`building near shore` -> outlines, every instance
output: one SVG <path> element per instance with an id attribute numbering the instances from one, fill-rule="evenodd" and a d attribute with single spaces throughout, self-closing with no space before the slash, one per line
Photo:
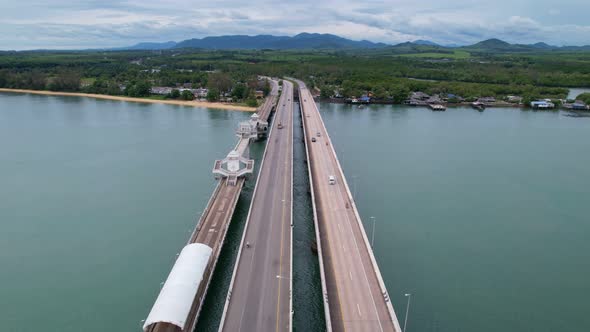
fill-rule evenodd
<path id="1" fill-rule="evenodd" d="M 549 101 L 545 100 L 542 100 L 538 101 L 532 101 L 530 104 L 531 108 L 538 109 L 553 109 L 555 106 L 555 104 Z"/>

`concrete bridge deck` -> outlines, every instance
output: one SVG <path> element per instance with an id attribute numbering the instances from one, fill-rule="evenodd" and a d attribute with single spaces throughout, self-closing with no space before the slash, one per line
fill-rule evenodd
<path id="1" fill-rule="evenodd" d="M 402 332 L 386 289 L 345 178 L 318 109 L 310 92 L 302 81 L 297 81 L 299 88 L 299 99 L 302 106 L 302 116 L 306 135 L 305 140 L 308 150 L 311 182 L 313 186 L 315 213 L 323 255 L 321 262 L 324 273 L 328 305 L 327 316 L 328 328 L 337 331 L 391 331 Z M 335 184 L 329 184 L 329 176 L 334 176 Z"/>
<path id="2" fill-rule="evenodd" d="M 283 91 L 280 98 L 260 170 L 246 225 L 226 302 L 221 324 L 219 331 L 291 331 L 291 308 L 292 206 L 293 119 L 293 84 L 283 80 Z"/>

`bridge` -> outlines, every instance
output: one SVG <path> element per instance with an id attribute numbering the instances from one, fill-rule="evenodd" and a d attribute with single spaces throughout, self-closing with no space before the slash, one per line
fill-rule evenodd
<path id="1" fill-rule="evenodd" d="M 301 107 L 313 203 L 319 254 L 327 329 L 334 331 L 391 331 L 402 332 L 374 256 L 352 196 L 331 141 L 316 104 L 310 92 L 302 81 L 296 81 L 299 87 L 299 99 Z"/>
<path id="2" fill-rule="evenodd" d="M 189 241 L 180 254 L 143 326 L 145 332 L 189 332 L 193 331 L 233 213 L 247 174 L 253 172 L 253 161 L 247 158 L 247 148 L 251 139 L 269 136 L 267 142 L 224 308 L 219 331 L 291 331 L 293 314 L 292 305 L 292 291 L 293 111 L 293 83 L 283 80 L 283 89 L 272 126 L 269 132 L 268 118 L 278 98 L 278 82 L 274 80 L 272 92 L 257 113 L 239 125 L 237 132 L 239 140 L 235 148 L 224 159 L 215 161 L 213 171 L 219 182 Z M 331 141 L 313 97 L 303 82 L 297 81 L 310 181 L 327 331 L 389 331 L 402 332 L 352 196 Z"/>
<path id="3" fill-rule="evenodd" d="M 290 331 L 291 327 L 292 243 L 292 210 L 293 116 L 293 84 L 284 79 L 282 92 L 274 118 L 268 142 L 265 150 L 247 220 L 246 225 L 227 297 L 219 331 Z"/>
<path id="4" fill-rule="evenodd" d="M 214 270 L 234 211 L 245 180 L 244 176 L 253 172 L 253 161 L 246 157 L 250 139 L 266 136 L 268 127 L 268 118 L 276 103 L 278 96 L 278 81 L 271 80 L 272 90 L 262 106 L 258 109 L 257 114 L 252 115 L 251 120 L 240 123 L 237 132 L 239 139 L 234 149 L 222 160 L 215 160 L 213 171 L 219 181 L 186 246 L 182 249 L 150 312 L 143 325 L 143 330 L 147 332 L 193 332 Z"/>

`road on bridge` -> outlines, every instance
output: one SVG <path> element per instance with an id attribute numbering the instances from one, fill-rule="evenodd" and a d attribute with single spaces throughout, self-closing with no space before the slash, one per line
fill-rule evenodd
<path id="1" fill-rule="evenodd" d="M 280 97 L 252 201 L 241 248 L 235 268 L 219 331 L 289 331 L 291 323 L 291 268 L 292 186 L 293 130 L 293 84 L 284 79 L 282 93 Z"/>
<path id="2" fill-rule="evenodd" d="M 380 273 L 374 259 L 345 179 L 315 101 L 303 82 L 298 81 L 304 122 L 311 169 L 324 266 L 331 324 L 333 331 L 401 331 L 384 285 L 380 281 Z M 334 176 L 334 184 L 329 183 L 329 176 Z"/>

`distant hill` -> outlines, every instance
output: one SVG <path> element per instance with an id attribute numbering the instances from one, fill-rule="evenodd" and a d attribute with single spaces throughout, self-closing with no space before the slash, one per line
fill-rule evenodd
<path id="1" fill-rule="evenodd" d="M 436 46 L 440 46 L 440 45 L 431 41 L 427 40 L 416 40 L 412 42 L 413 44 L 422 45 Z"/>
<path id="2" fill-rule="evenodd" d="M 191 48 L 214 49 L 340 49 L 363 48 L 380 48 L 388 45 L 381 43 L 375 43 L 365 40 L 359 41 L 355 41 L 329 34 L 302 33 L 292 37 L 284 36 L 260 35 L 254 36 L 238 35 L 211 37 L 207 37 L 200 39 L 190 39 L 178 43 L 174 48 Z"/>
<path id="3" fill-rule="evenodd" d="M 356 41 L 330 34 L 306 33 L 301 33 L 293 37 L 287 36 L 259 35 L 254 36 L 240 35 L 215 36 L 185 40 L 177 43 L 173 41 L 160 43 L 156 42 L 143 42 L 132 46 L 112 49 L 113 50 L 161 50 L 179 48 L 217 49 L 229 50 L 234 49 L 345 49 L 391 49 L 398 53 L 427 52 L 432 51 L 443 52 L 452 52 L 452 49 L 462 49 L 472 52 L 499 53 L 526 52 L 551 51 L 590 51 L 590 46 L 553 46 L 543 42 L 528 45 L 522 44 L 512 44 L 496 38 L 485 40 L 469 46 L 447 45 L 440 45 L 428 40 L 418 40 L 392 45 L 377 43 L 366 40 Z"/>
<path id="4" fill-rule="evenodd" d="M 118 49 L 131 50 L 150 50 L 169 49 L 174 47 L 178 44 L 177 43 L 173 41 L 167 41 L 169 42 L 164 42 L 160 43 L 156 42 L 147 42 L 139 43 L 135 45 L 127 47 L 121 48 Z"/>
<path id="5" fill-rule="evenodd" d="M 464 46 L 463 48 L 474 50 L 484 51 L 491 52 L 506 52 L 523 51 L 528 47 L 523 47 L 523 45 L 514 45 L 496 38 L 485 40 L 469 46 Z"/>
<path id="6" fill-rule="evenodd" d="M 497 39 L 488 39 L 472 45 L 461 47 L 470 51 L 491 52 L 500 53 L 523 52 L 546 51 L 590 51 L 590 46 L 553 46 L 543 42 L 539 42 L 534 44 L 513 44 Z"/>

